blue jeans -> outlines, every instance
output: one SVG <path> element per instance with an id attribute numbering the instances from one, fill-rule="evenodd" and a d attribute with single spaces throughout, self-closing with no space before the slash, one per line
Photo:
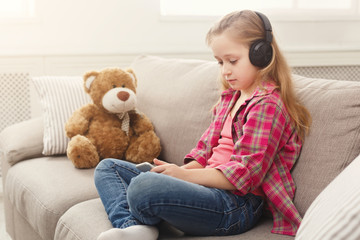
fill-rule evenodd
<path id="1" fill-rule="evenodd" d="M 155 225 L 162 221 L 165 221 L 187 234 L 194 235 L 232 235 L 241 233 L 247 231 L 255 225 L 261 216 L 263 208 L 263 201 L 261 197 L 254 195 L 250 193 L 244 196 L 239 196 L 228 191 L 214 188 L 210 188 L 188 182 L 162 174 L 149 172 L 143 173 L 136 169 L 135 165 L 125 161 L 113 159 L 104 159 L 97 166 L 95 172 L 95 183 L 101 199 L 112 225 L 116 228 L 125 228 L 134 225 L 144 224 L 149 225 Z"/>

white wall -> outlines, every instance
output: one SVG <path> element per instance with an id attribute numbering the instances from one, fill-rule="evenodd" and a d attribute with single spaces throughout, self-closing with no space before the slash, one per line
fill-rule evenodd
<path id="1" fill-rule="evenodd" d="M 30 21 L 18 21 L 14 22 L 0 21 L 0 71 L 27 71 L 34 75 L 49 74 L 76 74 L 81 72 L 85 69 L 117 64 L 126 65 L 138 54 L 153 54 L 170 56 L 193 57 L 212 59 L 211 54 L 204 41 L 205 35 L 215 19 L 199 20 L 194 21 L 165 19 L 160 17 L 159 0 L 36 0 L 36 18 Z M 291 65 L 321 65 L 360 64 L 360 20 L 324 21 L 286 21 L 274 19 L 272 22 L 275 34 Z"/>
<path id="2" fill-rule="evenodd" d="M 159 0 L 85 0 L 37 0 L 39 18 L 30 23 L 1 25 L 0 51 L 2 55 L 25 54 L 110 54 L 155 51 L 195 51 L 200 47 L 204 50 L 203 41 L 206 30 L 210 26 L 208 22 L 176 22 L 162 21 L 159 15 Z"/>
<path id="3" fill-rule="evenodd" d="M 216 19 L 210 19 L 190 21 L 183 19 L 171 20 L 160 17 L 159 0 L 36 0 L 36 18 L 31 20 L 5 21 L 0 19 L 0 72 L 28 72 L 31 76 L 48 75 L 81 75 L 86 71 L 111 66 L 118 66 L 123 67 L 129 65 L 135 56 L 142 54 L 152 54 L 173 57 L 212 59 L 211 53 L 205 44 L 205 34 Z M 360 19 L 335 21 L 295 21 L 273 18 L 270 14 L 275 35 L 280 45 L 292 66 L 321 65 L 360 65 Z M 40 114 L 39 110 L 32 109 L 33 116 Z M 37 96 L 32 87 L 31 96 Z M 37 103 L 36 97 L 32 97 L 31 101 Z"/>

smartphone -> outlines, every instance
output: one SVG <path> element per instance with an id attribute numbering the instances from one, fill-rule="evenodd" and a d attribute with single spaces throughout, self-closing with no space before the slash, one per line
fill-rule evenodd
<path id="1" fill-rule="evenodd" d="M 137 164 L 136 167 L 137 169 L 143 172 L 146 172 L 151 170 L 151 169 L 155 166 L 147 162 L 145 162 L 143 163 Z"/>

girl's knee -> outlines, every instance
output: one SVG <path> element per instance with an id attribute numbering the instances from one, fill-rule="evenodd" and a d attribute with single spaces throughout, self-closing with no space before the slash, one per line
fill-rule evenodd
<path id="1" fill-rule="evenodd" d="M 115 159 L 111 158 L 108 158 L 101 160 L 98 164 L 95 169 L 95 173 L 108 172 L 106 171 L 112 170 L 115 165 L 129 164 L 129 163 L 122 160 Z"/>
<path id="2" fill-rule="evenodd" d="M 106 158 L 106 159 L 101 160 L 98 164 L 95 169 L 95 171 L 109 168 L 110 167 L 113 165 L 114 165 L 114 163 L 115 159 L 110 158 Z"/>
<path id="3" fill-rule="evenodd" d="M 160 183 L 165 181 L 161 181 L 161 174 L 147 172 L 143 173 L 132 179 L 128 187 L 127 192 L 127 199 L 129 206 L 129 208 L 133 216 L 141 221 L 146 224 L 154 224 L 154 222 L 158 222 L 156 215 L 156 211 L 153 206 L 162 201 L 164 197 L 161 192 L 162 187 Z"/>
<path id="4" fill-rule="evenodd" d="M 106 176 L 111 169 L 114 164 L 114 159 L 104 159 L 99 162 L 99 163 L 96 167 L 94 173 L 94 178 L 95 184 L 102 181 L 103 178 L 106 177 Z"/>
<path id="5" fill-rule="evenodd" d="M 154 173 L 150 172 L 145 172 L 147 173 L 142 173 L 136 177 L 132 179 L 128 187 L 127 191 L 127 195 L 129 204 L 133 203 L 137 204 L 143 201 L 147 203 L 149 203 L 154 197 L 158 197 L 162 186 L 161 186 L 164 181 L 161 181 L 161 174 Z"/>
<path id="6" fill-rule="evenodd" d="M 147 173 L 142 173 L 140 174 L 136 177 L 132 179 L 128 187 L 128 195 L 140 196 L 138 195 L 144 193 L 152 187 L 152 184 L 151 184 L 154 173 L 150 173 L 146 172 Z"/>
<path id="7" fill-rule="evenodd" d="M 104 159 L 102 160 L 98 163 L 98 164 L 95 169 L 95 174 L 103 171 L 104 170 L 108 169 L 110 166 L 112 162 L 112 159 Z"/>

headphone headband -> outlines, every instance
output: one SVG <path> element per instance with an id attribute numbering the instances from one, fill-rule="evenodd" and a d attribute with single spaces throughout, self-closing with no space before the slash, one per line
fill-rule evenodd
<path id="1" fill-rule="evenodd" d="M 271 24 L 269 20 L 263 13 L 257 12 L 255 10 L 255 12 L 259 17 L 262 21 L 264 26 L 265 32 L 265 40 L 270 43 L 272 42 L 272 37 L 273 39 L 272 32 L 272 28 Z"/>

